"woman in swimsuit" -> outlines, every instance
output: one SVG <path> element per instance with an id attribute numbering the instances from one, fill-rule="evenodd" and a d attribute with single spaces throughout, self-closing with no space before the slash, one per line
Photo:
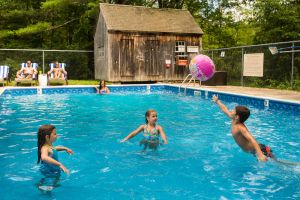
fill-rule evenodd
<path id="1" fill-rule="evenodd" d="M 109 94 L 110 92 L 109 88 L 107 87 L 105 81 L 104 80 L 100 80 L 99 85 L 98 93 L 101 94 Z"/>
<path id="2" fill-rule="evenodd" d="M 52 77 L 55 79 L 63 78 L 62 74 L 63 76 L 63 74 L 66 75 L 67 75 L 67 72 L 63 69 L 65 68 L 60 68 L 59 63 L 58 61 L 55 61 L 55 67 L 52 68 L 48 73 L 48 78 L 52 72 L 54 76 Z"/>

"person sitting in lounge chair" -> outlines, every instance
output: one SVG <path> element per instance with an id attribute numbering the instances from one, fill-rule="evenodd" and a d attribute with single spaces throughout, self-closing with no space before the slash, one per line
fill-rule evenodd
<path id="1" fill-rule="evenodd" d="M 53 78 L 56 79 L 60 79 L 65 78 L 63 77 L 67 75 L 67 73 L 63 67 L 60 67 L 60 63 L 57 61 L 55 61 L 55 66 L 48 71 L 48 76 L 49 78 L 52 72 L 53 74 Z"/>
<path id="2" fill-rule="evenodd" d="M 32 79 L 35 74 L 36 76 L 37 72 L 36 68 L 34 68 L 31 60 L 29 58 L 26 63 L 26 67 L 22 67 L 21 70 L 17 71 L 16 77 L 20 79 Z"/>

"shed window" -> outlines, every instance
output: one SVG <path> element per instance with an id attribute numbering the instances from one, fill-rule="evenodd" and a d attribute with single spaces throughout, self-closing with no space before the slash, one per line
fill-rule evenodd
<path id="1" fill-rule="evenodd" d="M 185 55 L 186 53 L 186 42 L 184 41 L 176 41 L 175 50 L 176 57 L 178 55 Z"/>
<path id="2" fill-rule="evenodd" d="M 175 48 L 175 57 L 176 65 L 179 66 L 186 66 L 188 65 L 188 61 L 186 53 L 186 42 L 184 41 L 176 41 Z"/>

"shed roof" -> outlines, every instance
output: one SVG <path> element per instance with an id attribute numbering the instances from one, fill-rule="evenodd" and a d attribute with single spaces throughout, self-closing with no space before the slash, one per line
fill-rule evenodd
<path id="1" fill-rule="evenodd" d="M 172 9 L 166 9 L 150 8 L 139 6 L 121 5 L 100 3 L 100 11 L 105 21 L 108 30 L 113 31 L 140 32 L 150 32 L 173 33 L 180 33 L 199 34 L 203 34 L 203 32 L 192 16 L 188 10 Z"/>

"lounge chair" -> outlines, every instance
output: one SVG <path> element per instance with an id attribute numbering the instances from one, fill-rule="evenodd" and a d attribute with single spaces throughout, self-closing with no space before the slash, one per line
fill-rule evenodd
<path id="1" fill-rule="evenodd" d="M 54 78 L 54 71 L 52 71 L 52 72 L 48 78 L 48 83 L 49 85 L 53 84 L 57 85 L 61 84 L 65 84 L 68 85 L 67 78 L 67 74 L 63 73 L 61 74 L 61 78 Z M 64 63 L 59 63 L 59 67 L 61 70 L 62 68 L 64 72 L 65 70 L 66 64 Z M 55 67 L 55 63 L 50 63 L 49 65 L 50 67 L 50 72 Z"/>
<path id="2" fill-rule="evenodd" d="M 28 84 L 32 85 L 36 84 L 37 80 L 37 74 L 35 73 L 33 73 L 32 78 L 29 79 L 25 78 L 15 78 L 15 82 L 17 86 L 20 83 Z M 27 65 L 26 63 L 21 63 L 21 71 L 28 66 Z M 32 63 L 32 67 L 37 71 L 38 65 L 37 63 Z M 22 73 L 21 76 L 23 75 Z"/>
<path id="3" fill-rule="evenodd" d="M 5 65 L 1 65 L 0 68 L 0 85 L 1 83 L 4 87 L 5 83 L 7 87 L 8 84 L 8 78 L 9 70 L 9 66 Z"/>

